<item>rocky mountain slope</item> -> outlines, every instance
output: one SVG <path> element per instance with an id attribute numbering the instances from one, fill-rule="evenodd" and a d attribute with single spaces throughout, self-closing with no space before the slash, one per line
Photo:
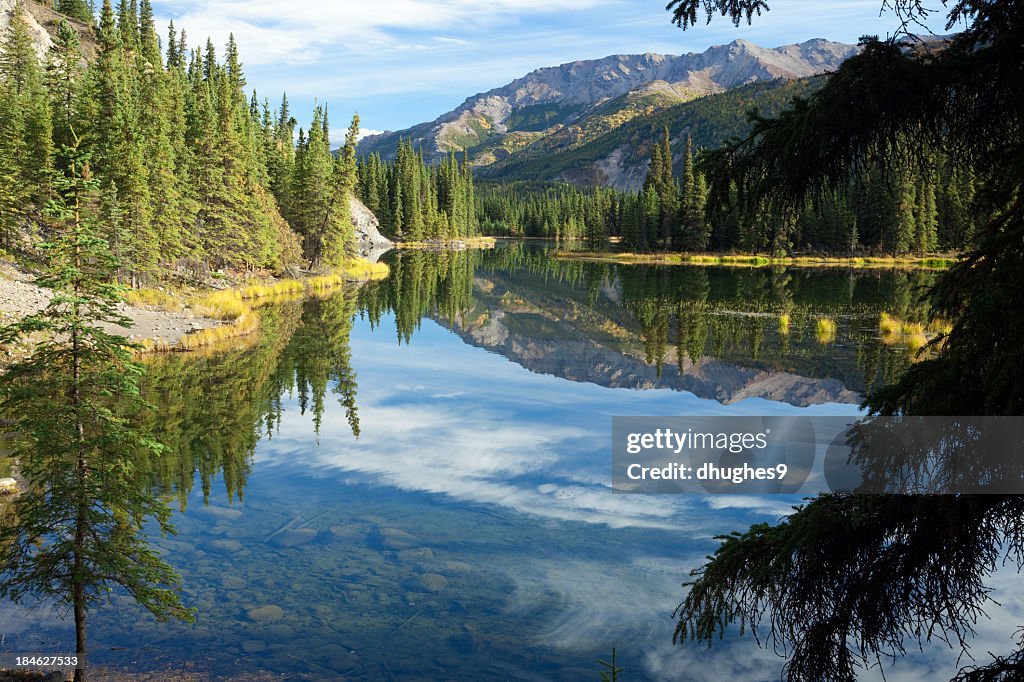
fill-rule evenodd
<path id="1" fill-rule="evenodd" d="M 461 106 L 431 122 L 400 131 L 370 136 L 361 141 L 360 154 L 379 153 L 387 159 L 393 155 L 399 138 L 409 139 L 430 158 L 468 148 L 476 166 L 484 167 L 520 155 L 535 147 L 550 148 L 552 135 L 557 140 L 568 137 L 574 145 L 589 143 L 636 119 L 642 119 L 667 108 L 714 93 L 720 93 L 747 84 L 778 79 L 794 80 L 833 70 L 858 50 L 856 46 L 819 39 L 768 49 L 741 39 L 697 53 L 674 56 L 657 54 L 619 55 L 539 69 L 502 87 L 468 98 Z"/>
<path id="2" fill-rule="evenodd" d="M 31 0 L 26 0 L 23 4 L 26 17 L 33 40 L 34 46 L 40 58 L 44 58 L 52 42 L 52 36 L 56 34 L 60 21 L 66 20 L 76 28 L 81 37 L 81 47 L 86 58 L 90 58 L 94 52 L 95 46 L 92 29 L 82 22 L 67 17 L 53 10 L 49 3 L 42 3 Z M 0 36 L 4 35 L 10 22 L 11 17 L 17 6 L 17 0 L 0 0 Z"/>

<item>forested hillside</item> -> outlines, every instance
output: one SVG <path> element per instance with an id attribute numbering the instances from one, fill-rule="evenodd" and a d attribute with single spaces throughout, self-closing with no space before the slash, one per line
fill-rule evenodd
<path id="1" fill-rule="evenodd" d="M 461 164 L 454 155 L 442 159 L 440 163 L 427 165 L 421 151 L 414 150 L 410 142 L 402 141 L 399 145 L 396 157 L 392 162 L 383 161 L 378 154 L 373 154 L 358 162 L 358 194 L 363 203 L 377 215 L 382 227 L 388 234 L 407 241 L 434 240 L 451 240 L 478 234 L 477 207 L 471 170 L 464 157 Z"/>
<path id="2" fill-rule="evenodd" d="M 17 3 L 0 46 L 0 249 L 29 251 L 53 230 L 47 209 L 57 180 L 69 171 L 69 149 L 87 161 L 82 172 L 99 186 L 81 209 L 94 217 L 121 263 L 123 277 L 137 285 L 158 280 L 177 268 L 276 268 L 302 261 L 313 267 L 335 265 L 350 252 L 353 233 L 346 198 L 355 184 L 358 119 L 354 120 L 341 154 L 330 153 L 327 109 L 317 106 L 310 129 L 297 131 L 285 97 L 275 110 L 254 92 L 248 94 L 238 46 L 232 36 L 221 58 L 209 40 L 201 50 L 190 47 L 185 31 L 170 25 L 162 51 L 149 1 L 119 3 L 117 11 L 105 0 L 93 26 L 90 8 L 84 2 L 67 0 L 57 6 L 77 18 L 58 25 L 44 59 L 40 61 L 23 3 Z M 85 59 L 82 40 L 95 47 L 95 56 Z"/>
<path id="3" fill-rule="evenodd" d="M 581 241 L 593 248 L 603 247 L 610 237 L 619 237 L 627 248 L 638 251 L 665 250 L 694 252 L 731 250 L 780 255 L 800 250 L 841 254 L 900 254 L 960 250 L 970 245 L 977 225 L 991 209 L 975 201 L 978 190 L 973 175 L 955 167 L 945 155 L 934 151 L 920 167 L 909 166 L 899 173 L 887 173 L 876 167 L 865 173 L 864 178 L 806 201 L 799 210 L 781 211 L 766 202 L 751 203 L 733 187 L 717 202 L 710 201 L 708 184 L 698 162 L 700 154 L 692 137 L 686 135 L 681 156 L 673 152 L 670 130 L 665 126 L 658 137 L 652 130 L 644 133 L 654 138 L 641 191 L 623 193 L 607 187 L 583 188 L 567 184 L 517 183 L 480 183 L 480 222 L 485 233 Z"/>

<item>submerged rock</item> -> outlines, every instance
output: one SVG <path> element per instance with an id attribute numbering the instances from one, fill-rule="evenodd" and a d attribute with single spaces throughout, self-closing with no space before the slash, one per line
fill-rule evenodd
<path id="1" fill-rule="evenodd" d="M 329 529 L 321 532 L 321 534 L 325 540 L 329 541 L 347 543 L 360 543 L 365 539 L 366 534 L 364 529 L 354 526 L 333 526 Z"/>
<path id="2" fill-rule="evenodd" d="M 241 543 L 236 540 L 218 539 L 207 544 L 208 548 L 216 551 L 233 553 L 241 550 L 243 546 Z"/>
<path id="3" fill-rule="evenodd" d="M 258 653 L 264 651 L 266 648 L 266 643 L 261 640 L 246 640 L 242 642 L 242 650 L 246 653 Z"/>
<path id="4" fill-rule="evenodd" d="M 311 528 L 298 528 L 286 530 L 282 532 L 271 541 L 273 545 L 286 548 L 304 544 L 310 542 L 316 538 L 317 532 Z"/>
<path id="5" fill-rule="evenodd" d="M 449 583 L 448 579 L 438 574 L 428 573 L 416 577 L 408 582 L 408 588 L 422 592 L 440 592 L 447 588 Z"/>
<path id="6" fill-rule="evenodd" d="M 397 558 L 403 562 L 412 562 L 432 560 L 434 557 L 434 552 L 429 548 L 422 547 L 412 549 L 404 550 L 397 552 Z"/>
<path id="7" fill-rule="evenodd" d="M 195 514 L 222 521 L 236 519 L 243 515 L 241 511 L 237 509 L 214 506 L 206 506 L 196 509 Z"/>
<path id="8" fill-rule="evenodd" d="M 247 585 L 247 581 L 244 579 L 234 575 L 226 575 L 222 577 L 222 585 L 229 590 L 235 590 L 244 589 Z"/>
<path id="9" fill-rule="evenodd" d="M 386 549 L 399 550 L 413 548 L 421 544 L 419 538 L 405 531 L 399 529 L 386 527 L 384 528 L 378 528 L 374 534 L 374 540 Z"/>
<path id="10" fill-rule="evenodd" d="M 270 623 L 279 621 L 284 618 L 284 612 L 282 608 L 276 605 L 264 605 L 266 606 L 250 608 L 247 612 L 247 617 L 252 621 L 258 623 Z"/>

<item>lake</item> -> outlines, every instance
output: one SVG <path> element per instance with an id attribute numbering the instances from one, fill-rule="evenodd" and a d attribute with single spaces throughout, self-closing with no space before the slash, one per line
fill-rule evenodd
<path id="1" fill-rule="evenodd" d="M 307 679 L 598 679 L 614 646 L 624 679 L 777 680 L 784 659 L 734 635 L 711 649 L 672 646 L 673 614 L 689 574 L 716 545 L 713 536 L 782 517 L 800 498 L 750 495 L 614 495 L 609 488 L 612 415 L 857 415 L 862 393 L 893 378 L 912 361 L 915 343 L 883 338 L 878 329 L 882 311 L 910 321 L 925 318 L 918 297 L 934 273 L 892 270 L 619 266 L 556 260 L 544 245 L 513 243 L 488 251 L 389 254 L 390 278 L 303 301 L 281 301 L 261 309 L 261 331 L 232 350 L 151 358 L 143 393 L 159 409 L 145 417 L 169 451 L 144 467 L 154 492 L 174 507 L 178 536 L 152 540 L 184 579 L 184 600 L 199 611 L 195 626 L 155 622 L 119 593 L 90 616 L 91 663 L 133 670 L 200 670 L 221 677 L 261 671 Z M 73 630 L 46 611 L 0 606 L 0 630 L 5 651 L 50 651 L 73 647 Z M 956 654 L 940 646 L 896 664 L 889 679 L 927 679 L 932 669 L 948 672 Z"/>

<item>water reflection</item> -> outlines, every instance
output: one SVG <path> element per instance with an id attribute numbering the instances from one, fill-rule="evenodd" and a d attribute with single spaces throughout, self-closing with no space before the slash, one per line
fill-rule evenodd
<path id="1" fill-rule="evenodd" d="M 153 358 L 143 394 L 159 408 L 151 425 L 169 449 L 149 466 L 154 490 L 177 502 L 179 537 L 159 540 L 159 547 L 185 578 L 187 603 L 200 609 L 196 627 L 155 625 L 119 594 L 98 612 L 96 632 L 100 662 L 124 666 L 180 668 L 182 660 L 218 676 L 258 669 L 310 679 L 597 679 L 597 659 L 616 646 L 630 678 L 716 679 L 723 670 L 741 680 L 773 677 L 781 662 L 746 645 L 707 652 L 671 648 L 671 612 L 687 569 L 698 564 L 719 531 L 785 515 L 796 499 L 750 496 L 618 496 L 608 491 L 610 416 L 657 414 L 794 414 L 856 414 L 856 396 L 911 360 L 878 340 L 879 311 L 911 318 L 915 291 L 928 277 L 911 273 L 624 267 L 554 260 L 542 249 L 519 244 L 484 252 L 396 254 L 389 279 L 316 299 L 279 303 L 261 310 L 261 331 L 237 351 Z M 45 619 L 28 620 L 0 608 L 0 630 L 18 642 L 63 635 Z M 837 322 L 834 340 L 822 345 L 815 327 L 823 315 Z"/>
<path id="2" fill-rule="evenodd" d="M 834 402 L 855 403 L 875 385 L 894 379 L 914 358 L 908 348 L 885 344 L 878 330 L 882 311 L 905 320 L 925 319 L 918 297 L 935 275 L 924 271 L 837 270 L 622 266 L 557 260 L 541 248 L 515 244 L 490 251 L 442 254 L 400 253 L 390 259 L 395 273 L 387 285 L 365 288 L 360 303 L 375 321 L 383 311 L 394 311 L 401 341 L 408 342 L 427 316 L 447 325 L 465 341 L 503 355 L 532 371 L 615 388 L 672 388 L 728 404 L 756 396 L 799 406 Z"/>

